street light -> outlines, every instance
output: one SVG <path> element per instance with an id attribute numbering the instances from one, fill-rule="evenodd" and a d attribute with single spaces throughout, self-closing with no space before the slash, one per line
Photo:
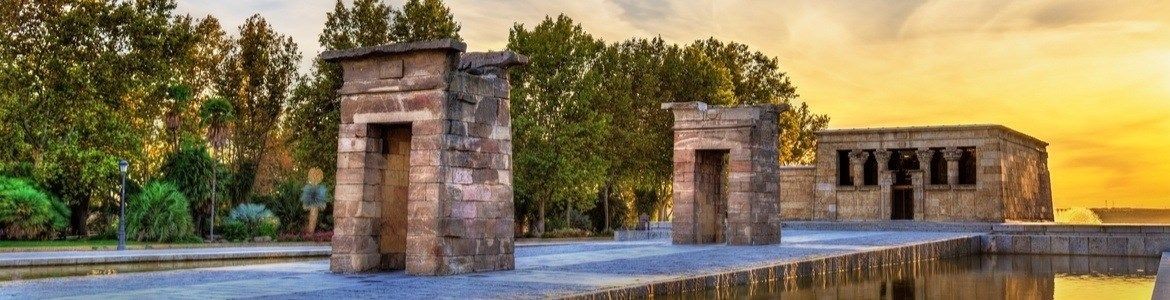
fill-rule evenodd
<path id="1" fill-rule="evenodd" d="M 118 164 L 121 175 L 120 198 L 120 209 L 118 233 L 118 242 L 117 251 L 125 250 L 126 239 L 125 230 L 125 209 L 126 203 L 125 188 L 126 176 L 129 164 L 126 160 L 120 160 Z"/>

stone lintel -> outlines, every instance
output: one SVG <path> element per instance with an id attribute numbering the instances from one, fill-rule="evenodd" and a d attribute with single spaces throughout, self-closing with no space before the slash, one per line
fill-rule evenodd
<path id="1" fill-rule="evenodd" d="M 434 40 L 405 43 L 398 43 L 341 50 L 335 50 L 327 51 L 321 54 L 320 58 L 328 62 L 338 62 L 375 56 L 399 54 L 423 50 L 436 50 L 459 53 L 466 50 L 466 45 L 459 41 L 452 39 L 440 39 Z"/>

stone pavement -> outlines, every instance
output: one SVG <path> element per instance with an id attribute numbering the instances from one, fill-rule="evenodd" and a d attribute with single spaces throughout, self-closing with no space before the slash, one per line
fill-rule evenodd
<path id="1" fill-rule="evenodd" d="M 542 298 L 570 296 L 605 290 L 757 268 L 846 254 L 869 252 L 975 236 L 970 233 L 921 232 L 846 232 L 786 230 L 781 244 L 764 246 L 672 245 L 666 239 L 634 242 L 599 242 L 516 248 L 516 270 L 440 277 L 418 277 L 406 275 L 402 272 L 349 275 L 330 274 L 327 260 L 112 275 L 0 282 L 0 298 L 99 298 L 103 299 L 174 298 L 185 299 L 250 298 L 391 298 L 422 299 L 445 298 Z"/>
<path id="2" fill-rule="evenodd" d="M 234 247 L 212 248 L 161 249 L 147 250 L 105 251 L 61 251 L 0 253 L 0 267 L 17 267 L 63 265 L 152 262 L 177 261 L 243 259 L 284 258 L 307 257 L 327 257 L 332 249 L 328 246 L 275 246 L 273 247 Z"/>

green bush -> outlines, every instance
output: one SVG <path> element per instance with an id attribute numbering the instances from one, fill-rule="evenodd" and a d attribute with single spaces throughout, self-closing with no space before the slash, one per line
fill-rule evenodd
<path id="1" fill-rule="evenodd" d="M 184 242 L 199 241 L 194 232 L 194 226 L 186 198 L 175 185 L 168 182 L 151 182 L 139 194 L 127 203 L 126 216 L 126 222 L 127 238 L 139 241 L 168 242 Z"/>
<path id="2" fill-rule="evenodd" d="M 0 177 L 0 238 L 11 239 L 28 239 L 52 237 L 60 230 L 65 229 L 68 225 L 68 219 L 70 212 L 67 206 L 24 180 L 5 177 Z"/>
<path id="3" fill-rule="evenodd" d="M 587 230 L 572 228 L 561 228 L 563 229 L 558 229 L 547 232 L 541 238 L 575 238 L 592 237 L 593 233 Z"/>
<path id="4" fill-rule="evenodd" d="M 225 222 L 223 228 L 223 233 L 225 238 L 232 241 L 247 241 L 257 237 L 264 237 L 275 238 L 279 227 L 280 221 L 273 213 L 262 204 L 249 203 L 245 203 L 234 208 Z"/>
<path id="5" fill-rule="evenodd" d="M 295 181 L 287 180 L 278 184 L 275 191 L 271 194 L 254 196 L 253 202 L 263 204 L 281 221 L 279 232 L 297 232 L 301 230 L 305 223 L 306 219 L 306 215 L 299 197 L 302 192 L 301 185 Z"/>

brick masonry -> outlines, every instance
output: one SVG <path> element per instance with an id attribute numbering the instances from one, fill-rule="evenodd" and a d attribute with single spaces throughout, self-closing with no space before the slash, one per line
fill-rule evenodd
<path id="1" fill-rule="evenodd" d="M 674 244 L 725 243 L 736 245 L 759 245 L 780 243 L 779 209 L 776 201 L 778 193 L 777 115 L 786 107 L 769 105 L 728 107 L 710 106 L 701 102 L 663 103 L 662 108 L 671 110 L 674 115 L 674 151 L 672 240 Z M 718 170 L 708 170 L 712 166 Z"/>
<path id="2" fill-rule="evenodd" d="M 401 269 L 412 275 L 446 275 L 514 268 L 514 212 L 511 165 L 511 135 L 507 68 L 525 64 L 528 58 L 509 52 L 463 53 L 466 45 L 450 39 L 389 45 L 325 52 L 321 58 L 342 65 L 344 83 L 338 91 L 341 98 L 341 120 L 338 144 L 338 163 L 334 210 L 335 230 L 330 268 L 333 272 L 348 273 Z"/>
<path id="3" fill-rule="evenodd" d="M 783 220 L 820 220 L 863 221 L 890 220 L 892 208 L 892 174 L 886 167 L 884 159 L 897 154 L 912 155 L 921 162 L 919 169 L 908 171 L 912 177 L 913 219 L 929 221 L 997 222 L 1012 221 L 1051 221 L 1053 217 L 1051 188 L 1047 162 L 1047 143 L 1000 125 L 956 125 L 915 127 L 830 130 L 819 132 L 815 164 L 805 168 L 795 167 L 781 170 L 781 194 L 793 195 L 779 198 Z M 946 157 L 947 150 L 969 147 L 975 148 L 976 184 L 956 184 L 958 162 L 947 158 L 947 184 L 930 184 L 930 163 L 923 163 L 936 151 Z M 854 180 L 854 184 L 842 184 L 838 178 L 838 151 L 873 150 L 869 152 L 855 151 L 859 160 L 850 159 L 851 170 L 845 170 Z M 865 185 L 861 183 L 862 162 L 870 156 L 877 157 L 879 167 L 877 185 Z M 801 180 L 810 176 L 807 172 L 812 172 L 813 181 Z"/>

